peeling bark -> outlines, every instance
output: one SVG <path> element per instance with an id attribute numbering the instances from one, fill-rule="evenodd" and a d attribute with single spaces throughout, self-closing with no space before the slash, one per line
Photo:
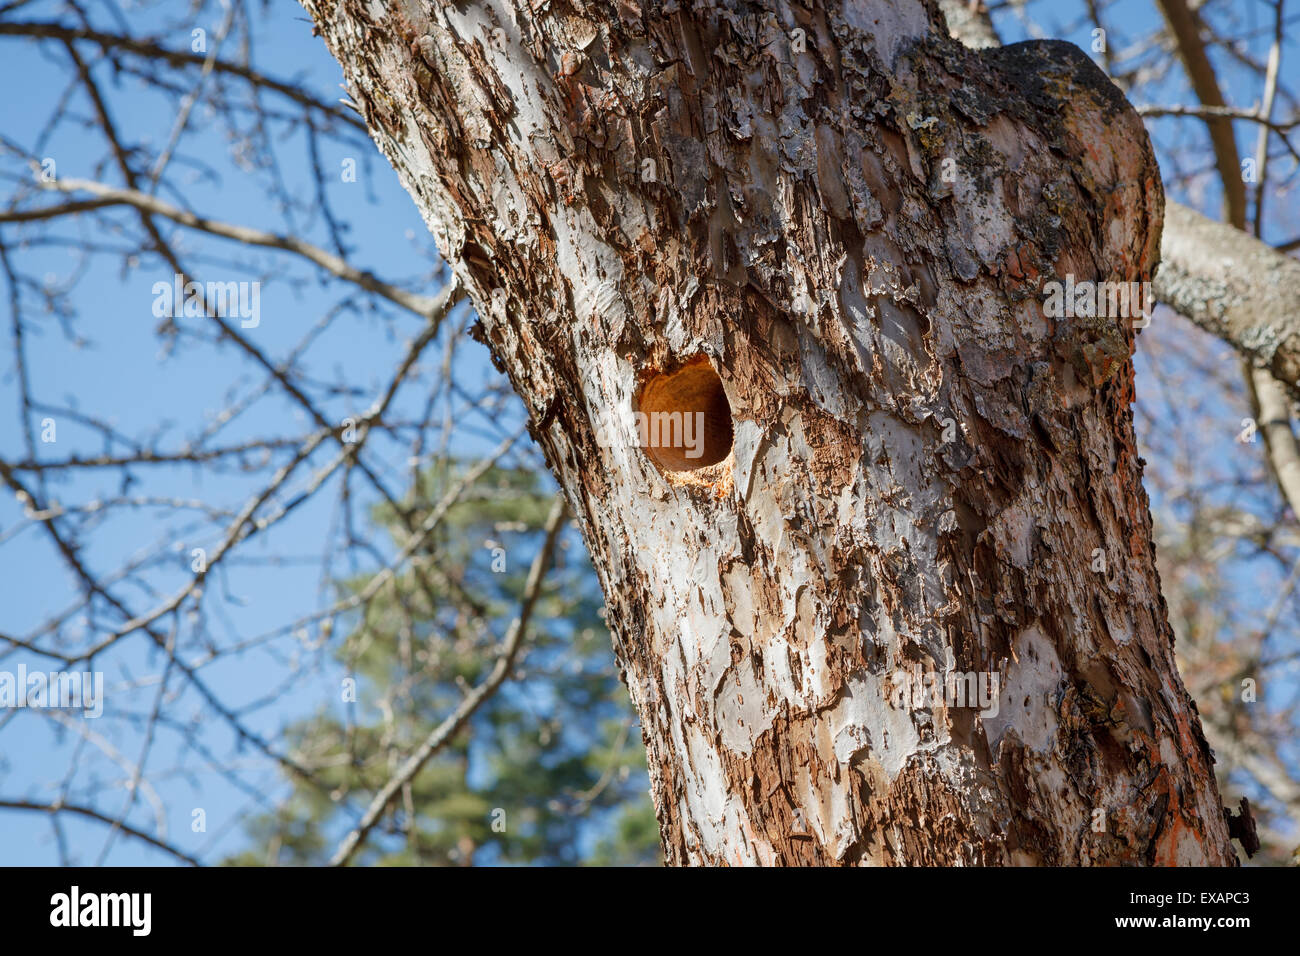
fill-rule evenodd
<path id="1" fill-rule="evenodd" d="M 641 716 L 667 861 L 680 864 L 1223 864 L 1235 861 L 1198 716 L 1176 672 L 1131 421 L 1133 328 L 1118 319 L 1047 317 L 1040 288 L 1050 278 L 1146 282 L 1156 265 L 1164 199 L 1142 122 L 1085 54 L 1059 41 L 972 51 L 949 38 L 937 7 L 920 0 L 856 0 L 805 7 L 737 1 L 424 4 L 411 0 L 303 0 L 348 77 L 349 91 L 479 310 L 487 343 L 534 416 L 537 437 L 578 518 L 605 590 L 616 651 Z M 699 465 L 642 448 L 627 419 L 645 409 L 703 414 L 711 450 Z M 902 698 L 901 674 L 997 675 L 996 709 Z M 696 371 L 708 366 L 720 377 L 725 404 Z"/>

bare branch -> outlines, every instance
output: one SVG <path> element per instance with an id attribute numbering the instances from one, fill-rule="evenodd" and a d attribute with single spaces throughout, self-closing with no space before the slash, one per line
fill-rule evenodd
<path id="1" fill-rule="evenodd" d="M 339 257 L 294 236 L 276 234 L 196 215 L 139 190 L 115 188 L 97 182 L 77 179 L 64 179 L 46 184 L 46 188 L 69 192 L 88 192 L 97 197 L 94 206 L 87 206 L 84 201 L 40 210 L 0 213 L 0 222 L 25 221 L 116 205 L 129 206 L 148 213 L 162 216 L 184 226 L 248 245 L 282 250 L 301 256 L 331 274 L 377 294 L 433 323 L 439 322 L 450 307 L 460 300 L 461 294 L 452 281 L 443 295 L 436 297 L 418 295 L 383 282 L 369 272 L 355 268 Z"/>
<path id="2" fill-rule="evenodd" d="M 69 813 L 95 820 L 165 852 L 191 866 L 197 867 L 202 865 L 198 860 L 176 847 L 92 808 L 62 802 L 45 804 L 24 800 L 0 798 L 0 809 L 6 809 L 36 811 L 50 814 Z"/>

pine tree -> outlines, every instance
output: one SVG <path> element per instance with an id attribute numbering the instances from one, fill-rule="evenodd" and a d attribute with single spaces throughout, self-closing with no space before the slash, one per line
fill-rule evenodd
<path id="1" fill-rule="evenodd" d="M 640 737 L 628 696 L 615 674 L 599 585 L 581 547 L 562 548 L 540 600 L 513 679 L 479 709 L 465 728 L 421 770 L 353 861 L 369 865 L 575 864 L 590 860 L 607 864 L 652 863 L 661 855 Z M 364 619 L 355 619 L 334 656 L 356 687 L 356 702 L 335 703 L 289 730 L 288 737 L 303 761 L 319 768 L 332 793 L 294 779 L 291 795 L 275 813 L 256 817 L 246 828 L 253 847 L 229 861 L 237 865 L 325 863 L 370 796 L 385 784 L 400 756 L 413 749 L 492 665 L 502 634 L 513 617 L 552 496 L 528 470 L 493 469 L 446 514 L 437 534 L 408 572 L 388 582 Z M 425 473 L 413 502 L 435 502 L 457 474 Z M 401 544 L 398 522 L 389 508 L 379 507 L 373 517 Z M 338 582 L 342 597 L 370 586 L 369 575 Z"/>

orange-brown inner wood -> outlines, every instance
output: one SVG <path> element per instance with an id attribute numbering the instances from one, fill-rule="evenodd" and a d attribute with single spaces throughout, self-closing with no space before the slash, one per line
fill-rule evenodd
<path id="1" fill-rule="evenodd" d="M 638 401 L 638 410 L 642 415 L 642 448 L 663 469 L 676 472 L 697 470 L 720 462 L 730 454 L 733 441 L 733 426 L 731 409 L 720 378 L 705 356 L 696 356 L 675 372 L 655 375 L 643 385 Z"/>

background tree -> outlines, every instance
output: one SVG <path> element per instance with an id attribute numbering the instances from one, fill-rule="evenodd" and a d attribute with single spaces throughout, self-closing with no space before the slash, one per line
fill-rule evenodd
<path id="1" fill-rule="evenodd" d="M 353 862 L 390 865 L 470 865 L 476 860 L 569 864 L 580 862 L 595 843 L 606 863 L 650 862 L 657 858 L 658 837 L 645 793 L 643 752 L 634 737 L 625 695 L 608 665 L 608 635 L 599 616 L 601 597 L 590 569 L 576 548 L 568 567 L 551 572 L 541 593 L 529 598 L 527 565 L 512 567 L 508 555 L 536 553 L 546 545 L 546 520 L 553 496 L 541 490 L 536 472 L 489 469 L 478 482 L 491 496 L 466 495 L 449 508 L 437 532 L 421 549 L 423 558 L 461 569 L 459 585 L 476 596 L 473 607 L 415 570 L 394 577 L 352 617 L 362 618 L 335 650 L 348 673 L 357 675 L 365 706 L 350 709 L 346 723 L 328 709 L 286 732 L 292 747 L 322 769 L 317 778 L 336 793 L 380 791 L 412 751 L 436 730 L 429 717 L 454 711 L 467 688 L 483 684 L 494 661 L 494 652 L 522 602 L 533 601 L 530 639 L 519 655 L 513 682 L 486 700 L 400 788 L 397 811 L 353 857 Z M 246 864 L 275 863 L 324 864 L 335 851 L 324 836 L 350 827 L 337 802 L 315 785 L 296 780 L 294 797 L 250 826 L 256 848 L 236 858 Z M 440 500 L 459 473 L 424 477 L 424 487 L 405 504 Z M 341 597 L 363 595 L 375 579 L 364 575 L 341 586 Z M 403 542 L 399 519 L 384 506 L 376 518 L 392 530 L 395 548 Z M 482 754 L 481 766 L 470 775 L 470 747 Z M 364 713 L 383 716 L 369 723 L 355 719 Z"/>

